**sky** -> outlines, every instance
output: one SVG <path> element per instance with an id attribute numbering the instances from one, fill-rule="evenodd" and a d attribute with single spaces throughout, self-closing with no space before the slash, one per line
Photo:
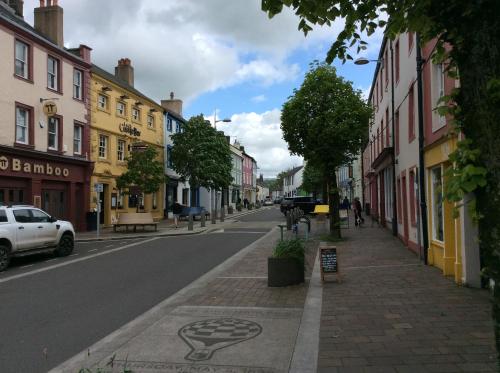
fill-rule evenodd
<path id="1" fill-rule="evenodd" d="M 323 61 L 330 46 L 341 29 L 341 21 L 330 27 L 317 27 L 305 37 L 297 28 L 298 18 L 288 9 L 271 19 L 260 10 L 262 0 L 58 0 L 64 11 L 64 46 L 73 47 L 83 44 L 91 46 L 93 63 L 113 73 L 119 58 L 130 58 L 135 71 L 135 88 L 157 101 L 168 98 L 172 91 L 176 98 L 183 100 L 183 116 L 187 119 L 194 115 L 202 114 L 213 121 L 215 112 L 218 119 L 231 118 L 231 123 L 218 123 L 217 128 L 240 142 L 257 161 L 259 170 L 266 178 L 273 177 L 281 171 L 302 164 L 302 158 L 290 155 L 280 129 L 280 110 L 295 88 L 299 88 L 311 62 L 315 60 Z M 372 81 L 375 64 L 360 66 L 335 62 L 338 74 L 353 82 L 353 86 L 367 94 Z M 369 49 L 363 53 L 364 57 L 376 59 L 382 38 L 381 31 L 369 38 Z M 39 0 L 25 0 L 24 11 L 26 21 L 33 25 L 33 8 L 39 5 Z"/>

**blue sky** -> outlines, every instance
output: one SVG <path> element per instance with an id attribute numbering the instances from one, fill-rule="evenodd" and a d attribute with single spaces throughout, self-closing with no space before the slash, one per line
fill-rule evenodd
<path id="1" fill-rule="evenodd" d="M 324 59 L 331 43 L 342 28 L 341 21 L 330 27 L 315 27 L 306 38 L 297 28 L 298 18 L 287 8 L 271 20 L 260 9 L 262 0 L 87 0 L 83 1 L 59 0 L 59 5 L 64 8 L 64 32 L 65 46 L 73 47 L 83 44 L 92 47 L 92 62 L 113 73 L 118 60 L 125 57 L 131 59 L 135 72 L 135 87 L 147 96 L 157 100 L 169 98 L 171 92 L 184 102 L 183 116 L 187 118 L 202 113 L 207 117 L 213 117 L 214 109 L 218 110 L 218 118 L 231 118 L 232 123 L 219 123 L 217 127 L 233 139 L 237 139 L 257 161 L 264 176 L 271 177 L 282 171 L 302 163 L 302 158 L 289 154 L 280 129 L 280 110 L 286 100 L 301 83 L 311 61 Z M 367 92 L 370 86 L 375 65 L 357 66 L 351 63 L 337 64 L 338 73 L 353 82 L 354 87 Z M 370 44 L 365 56 L 376 59 L 383 33 L 378 32 L 369 40 Z M 33 24 L 33 9 L 40 4 L 38 0 L 25 0 L 25 19 Z"/>

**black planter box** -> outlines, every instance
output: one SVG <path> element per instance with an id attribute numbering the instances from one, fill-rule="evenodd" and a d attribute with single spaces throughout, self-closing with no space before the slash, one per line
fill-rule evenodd
<path id="1" fill-rule="evenodd" d="M 268 257 L 268 287 L 282 287 L 300 284 L 304 282 L 304 269 L 299 261 L 293 258 L 276 258 Z"/>

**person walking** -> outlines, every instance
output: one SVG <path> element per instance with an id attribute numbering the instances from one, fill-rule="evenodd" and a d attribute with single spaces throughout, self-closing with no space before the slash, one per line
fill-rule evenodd
<path id="1" fill-rule="evenodd" d="M 359 197 L 355 197 L 353 207 L 355 215 L 355 225 L 357 226 L 362 224 L 363 222 L 364 224 L 364 219 L 361 214 L 362 212 L 362 208 L 361 204 L 359 200 Z"/>
<path id="2" fill-rule="evenodd" d="M 182 209 L 182 205 L 180 204 L 176 201 L 177 202 L 174 202 L 172 210 L 173 212 L 175 228 L 177 229 L 178 227 L 178 223 Z"/>
<path id="3" fill-rule="evenodd" d="M 249 203 L 248 199 L 246 198 L 244 198 L 243 203 L 244 203 L 244 207 L 247 208 Z"/>

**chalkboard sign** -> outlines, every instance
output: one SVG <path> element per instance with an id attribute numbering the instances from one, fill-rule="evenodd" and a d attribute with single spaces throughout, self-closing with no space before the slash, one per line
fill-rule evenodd
<path id="1" fill-rule="evenodd" d="M 337 252 L 335 247 L 326 247 L 324 248 L 320 248 L 321 271 L 324 273 L 335 273 L 338 271 L 337 256 Z"/>

